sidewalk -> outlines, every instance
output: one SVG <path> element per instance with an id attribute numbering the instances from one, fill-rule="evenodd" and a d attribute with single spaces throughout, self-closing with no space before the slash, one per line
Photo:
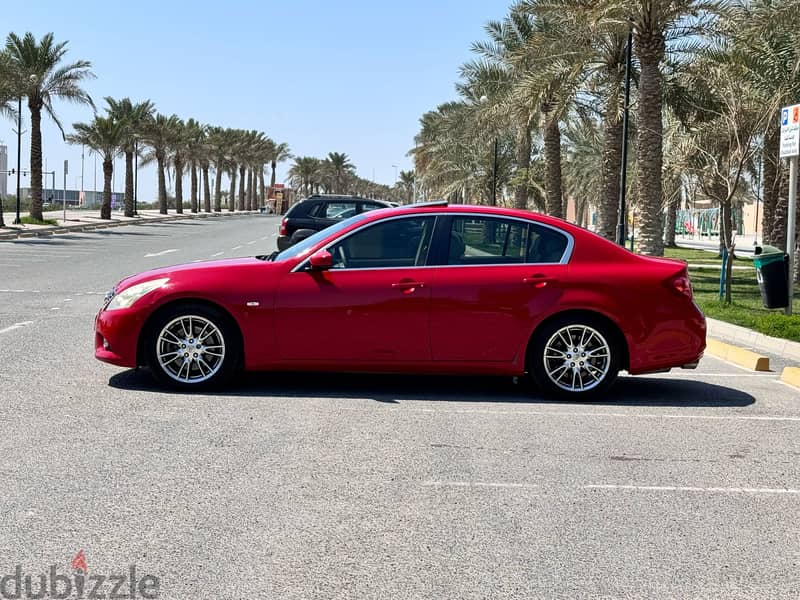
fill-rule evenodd
<path id="1" fill-rule="evenodd" d="M 65 221 L 63 210 L 43 212 L 43 217 L 47 220 L 55 220 L 58 225 L 30 225 L 26 224 L 12 225 L 11 223 L 15 217 L 14 213 L 4 213 L 5 227 L 0 227 L 0 240 L 42 236 L 70 232 L 89 231 L 97 229 L 152 222 L 159 222 L 183 219 L 212 218 L 262 214 L 258 211 L 227 211 L 207 213 L 203 212 L 197 213 L 186 212 L 179 214 L 172 210 L 166 215 L 161 214 L 155 209 L 148 209 L 140 210 L 137 217 L 125 217 L 121 211 L 113 211 L 110 219 L 100 219 L 100 209 L 67 209 Z M 24 212 L 21 216 L 28 216 Z"/>

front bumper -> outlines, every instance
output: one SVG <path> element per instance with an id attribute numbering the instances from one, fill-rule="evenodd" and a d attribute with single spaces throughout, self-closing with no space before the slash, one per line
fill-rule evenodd
<path id="1" fill-rule="evenodd" d="M 95 318 L 95 358 L 101 361 L 120 366 L 132 368 L 137 366 L 137 351 L 139 335 L 144 321 L 144 316 L 139 312 L 131 308 L 112 311 L 100 310 Z"/>

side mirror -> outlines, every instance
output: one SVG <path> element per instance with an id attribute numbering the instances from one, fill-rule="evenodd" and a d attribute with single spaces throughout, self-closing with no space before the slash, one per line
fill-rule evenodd
<path id="1" fill-rule="evenodd" d="M 309 262 L 311 270 L 318 271 L 330 269 L 333 265 L 333 258 L 330 252 L 324 249 L 322 249 L 311 255 Z"/>
<path id="2" fill-rule="evenodd" d="M 291 236 L 289 242 L 290 246 L 295 244 L 317 233 L 315 230 L 309 229 L 297 229 Z"/>

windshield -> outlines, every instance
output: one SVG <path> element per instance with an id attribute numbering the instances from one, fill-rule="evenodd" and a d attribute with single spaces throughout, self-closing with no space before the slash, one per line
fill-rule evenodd
<path id="1" fill-rule="evenodd" d="M 277 254 L 274 258 L 275 262 L 302 256 L 317 244 L 329 236 L 345 229 L 354 223 L 364 219 L 369 213 L 361 213 L 320 231 L 309 237 L 291 246 L 285 250 Z"/>

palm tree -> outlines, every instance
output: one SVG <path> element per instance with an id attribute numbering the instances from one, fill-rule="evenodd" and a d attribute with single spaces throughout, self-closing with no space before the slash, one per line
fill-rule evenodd
<path id="1" fill-rule="evenodd" d="M 309 197 L 313 192 L 313 186 L 318 173 L 319 165 L 319 159 L 310 156 L 294 157 L 294 164 L 290 167 L 289 172 L 290 180 L 293 187 L 297 189 L 302 189 L 304 194 Z"/>
<path id="2" fill-rule="evenodd" d="M 137 144 L 139 131 L 143 123 L 153 115 L 155 108 L 150 99 L 135 104 L 127 97 L 120 100 L 116 100 L 110 97 L 105 97 L 108 115 L 124 125 L 124 133 L 122 147 L 125 157 L 125 190 L 124 211 L 125 217 L 132 217 L 134 213 L 134 155 L 138 151 Z"/>
<path id="3" fill-rule="evenodd" d="M 344 193 L 343 186 L 347 176 L 353 174 L 355 167 L 350 161 L 349 157 L 344 153 L 334 152 L 330 152 L 327 157 L 331 170 L 333 193 Z"/>
<path id="4" fill-rule="evenodd" d="M 271 168 L 270 187 L 270 193 L 273 193 L 276 181 L 276 170 L 277 164 L 283 162 L 292 158 L 288 144 L 284 143 L 274 144 L 273 142 L 273 146 L 270 150 L 270 164 Z"/>
<path id="5" fill-rule="evenodd" d="M 0 115 L 12 118 L 16 118 L 16 108 L 13 103 L 18 97 L 18 91 L 20 87 L 15 66 L 8 52 L 4 50 L 0 50 Z"/>
<path id="6" fill-rule="evenodd" d="M 192 118 L 186 121 L 184 128 L 184 156 L 190 168 L 191 173 L 190 180 L 190 209 L 193 214 L 199 212 L 198 166 L 207 149 L 204 142 L 205 135 L 203 126 L 199 122 Z"/>
<path id="7" fill-rule="evenodd" d="M 637 248 L 642 254 L 663 255 L 664 217 L 662 173 L 663 159 L 663 135 L 664 81 L 663 68 L 667 53 L 698 46 L 697 37 L 707 31 L 710 12 L 716 9 L 716 3 L 711 0 L 679 0 L 663 1 L 641 0 L 606 0 L 602 5 L 602 17 L 618 23 L 629 23 L 633 31 L 634 50 L 640 66 L 637 115 L 637 202 L 639 209 Z"/>
<path id="8" fill-rule="evenodd" d="M 411 203 L 414 201 L 415 181 L 415 173 L 411 170 L 401 170 L 399 174 L 399 184 L 402 190 L 404 197 L 405 203 Z"/>
<path id="9" fill-rule="evenodd" d="M 171 158 L 175 171 L 175 204 L 177 214 L 183 214 L 183 174 L 186 163 L 186 156 L 185 158 L 186 146 L 185 140 L 186 132 L 186 125 L 182 120 L 178 119 L 172 132 L 171 147 L 172 154 Z"/>
<path id="10" fill-rule="evenodd" d="M 95 107 L 91 98 L 81 85 L 84 81 L 94 77 L 89 61 L 79 60 L 73 63 L 61 64 L 67 52 L 67 42 L 55 43 L 53 33 L 47 33 L 38 42 L 32 33 L 28 32 L 21 38 L 12 32 L 7 36 L 6 50 L 20 79 L 21 85 L 17 91 L 19 97 L 26 96 L 31 116 L 31 144 L 30 157 L 31 179 L 31 203 L 30 214 L 33 219 L 42 220 L 42 158 L 41 135 L 41 114 L 43 110 L 52 118 L 64 135 L 64 131 L 57 117 L 52 103 L 54 99 L 58 98 Z"/>
<path id="11" fill-rule="evenodd" d="M 602 120 L 602 161 L 599 166 L 602 177 L 598 183 L 603 192 L 598 204 L 597 232 L 609 239 L 615 239 L 618 215 L 622 146 L 623 142 L 622 117 L 624 98 L 624 79 L 627 26 L 615 20 L 603 18 L 603 4 L 589 0 L 529 0 L 527 7 L 533 12 L 561 25 L 545 35 L 551 50 L 547 52 L 552 58 L 545 67 L 552 77 L 572 81 L 580 87 L 574 90 L 581 99 L 575 103 L 578 110 L 571 120 L 580 119 L 588 113 L 596 113 Z"/>
<path id="12" fill-rule="evenodd" d="M 214 211 L 221 212 L 222 208 L 222 188 L 221 190 L 223 172 L 228 171 L 228 154 L 231 147 L 232 131 L 228 129 L 224 129 L 220 127 L 209 127 L 208 131 L 207 144 L 209 155 L 213 159 L 215 174 Z"/>
<path id="13" fill-rule="evenodd" d="M 175 143 L 176 133 L 179 126 L 179 120 L 176 115 L 166 116 L 160 113 L 144 122 L 141 131 L 141 138 L 143 142 L 151 147 L 157 164 L 158 192 L 159 212 L 167 215 L 167 198 L 165 172 L 167 165 L 168 155 Z"/>
<path id="14" fill-rule="evenodd" d="M 103 201 L 101 207 L 101 219 L 111 219 L 111 205 L 113 166 L 113 162 L 116 157 L 125 146 L 127 139 L 126 123 L 115 119 L 111 116 L 104 117 L 96 116 L 91 123 L 75 123 L 73 127 L 76 133 L 67 136 L 67 141 L 72 144 L 84 145 L 103 156 L 103 172 L 104 178 Z"/>

